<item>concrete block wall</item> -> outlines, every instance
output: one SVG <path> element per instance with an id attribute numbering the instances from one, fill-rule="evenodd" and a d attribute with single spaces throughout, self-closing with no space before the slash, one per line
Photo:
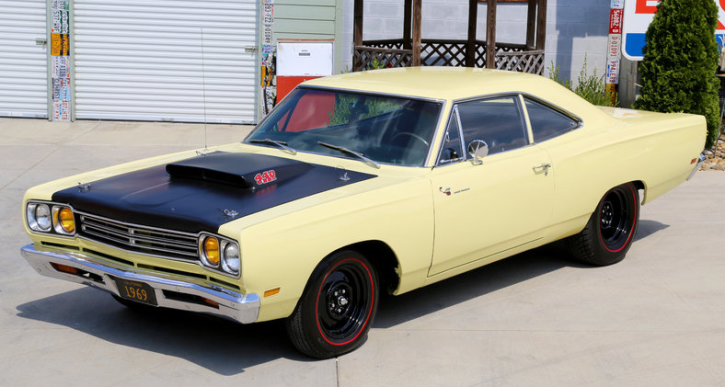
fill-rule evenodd
<path id="1" fill-rule="evenodd" d="M 336 42 L 335 50 L 339 49 L 342 50 L 341 72 L 352 72 L 353 41 L 354 37 L 353 32 L 354 0 L 344 0 L 343 5 L 343 21 L 342 42 Z"/>
<path id="2" fill-rule="evenodd" d="M 547 10 L 546 67 L 558 66 L 561 77 L 576 80 L 583 65 L 586 55 L 589 73 L 596 71 L 597 76 L 604 76 L 606 69 L 606 60 L 610 2 L 602 0 L 549 0 Z M 423 0 L 423 38 L 458 39 L 466 39 L 467 29 L 468 0 Z M 402 25 L 404 9 L 404 0 L 365 0 L 364 39 L 389 39 L 402 37 Z M 513 43 L 525 43 L 526 33 L 526 4 L 510 3 L 498 3 L 497 41 Z M 353 11 L 353 0 L 344 0 L 344 15 L 342 51 L 343 69 L 352 69 Z M 486 27 L 486 3 L 480 3 L 478 13 L 477 36 L 481 39 L 485 39 Z"/>
<path id="3" fill-rule="evenodd" d="M 550 67 L 552 63 L 559 67 L 560 77 L 567 77 L 575 83 L 586 58 L 588 71 L 591 76 L 596 69 L 596 75 L 600 77 L 604 76 L 606 72 L 607 56 L 607 47 L 609 27 L 610 2 L 602 0 L 580 0 L 576 1 L 558 0 L 549 0 L 547 17 L 546 58 L 546 68 Z"/>

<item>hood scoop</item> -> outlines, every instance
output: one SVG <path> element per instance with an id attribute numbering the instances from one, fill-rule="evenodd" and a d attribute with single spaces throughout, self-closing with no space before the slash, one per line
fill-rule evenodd
<path id="1" fill-rule="evenodd" d="M 251 188 L 281 183 L 306 173 L 314 167 L 309 164 L 284 158 L 264 155 L 241 153 L 215 152 L 166 165 L 166 170 L 172 179 L 192 179 L 245 188 Z"/>

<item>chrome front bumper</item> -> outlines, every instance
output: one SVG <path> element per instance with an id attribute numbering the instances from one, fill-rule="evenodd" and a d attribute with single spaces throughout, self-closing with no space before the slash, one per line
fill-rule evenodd
<path id="1" fill-rule="evenodd" d="M 159 307 L 203 313 L 227 318 L 245 324 L 256 322 L 260 307 L 260 297 L 256 294 L 242 294 L 225 289 L 201 279 L 196 280 L 169 274 L 160 274 L 138 270 L 131 271 L 127 268 L 115 265 L 78 252 L 70 252 L 64 250 L 44 247 L 42 251 L 36 249 L 32 243 L 21 248 L 21 253 L 31 266 L 41 275 L 70 281 L 106 291 L 120 297 L 115 278 L 141 282 L 153 287 Z M 71 267 L 80 270 L 77 275 L 57 270 L 52 264 Z M 197 301 L 201 299 L 211 300 L 213 303 Z"/>

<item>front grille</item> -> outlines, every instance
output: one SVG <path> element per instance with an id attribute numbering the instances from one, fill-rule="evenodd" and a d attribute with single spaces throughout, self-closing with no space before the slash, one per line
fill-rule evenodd
<path id="1" fill-rule="evenodd" d="M 199 256 L 198 249 L 198 239 L 196 234 L 187 233 L 125 223 L 87 214 L 80 214 L 80 224 L 79 231 L 80 235 L 90 240 L 114 246 L 126 250 L 155 256 L 192 261 L 197 261 Z"/>

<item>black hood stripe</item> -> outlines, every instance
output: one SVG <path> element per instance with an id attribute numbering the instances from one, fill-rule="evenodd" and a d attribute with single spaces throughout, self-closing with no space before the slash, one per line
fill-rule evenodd
<path id="1" fill-rule="evenodd" d="M 129 223 L 196 233 L 200 231 L 216 232 L 221 225 L 233 220 L 302 198 L 369 179 L 376 176 L 326 166 L 310 164 L 278 157 L 239 153 L 219 153 L 187 159 L 176 163 L 149 168 L 92 182 L 89 188 L 72 187 L 53 193 L 53 201 L 69 204 L 79 211 Z"/>

